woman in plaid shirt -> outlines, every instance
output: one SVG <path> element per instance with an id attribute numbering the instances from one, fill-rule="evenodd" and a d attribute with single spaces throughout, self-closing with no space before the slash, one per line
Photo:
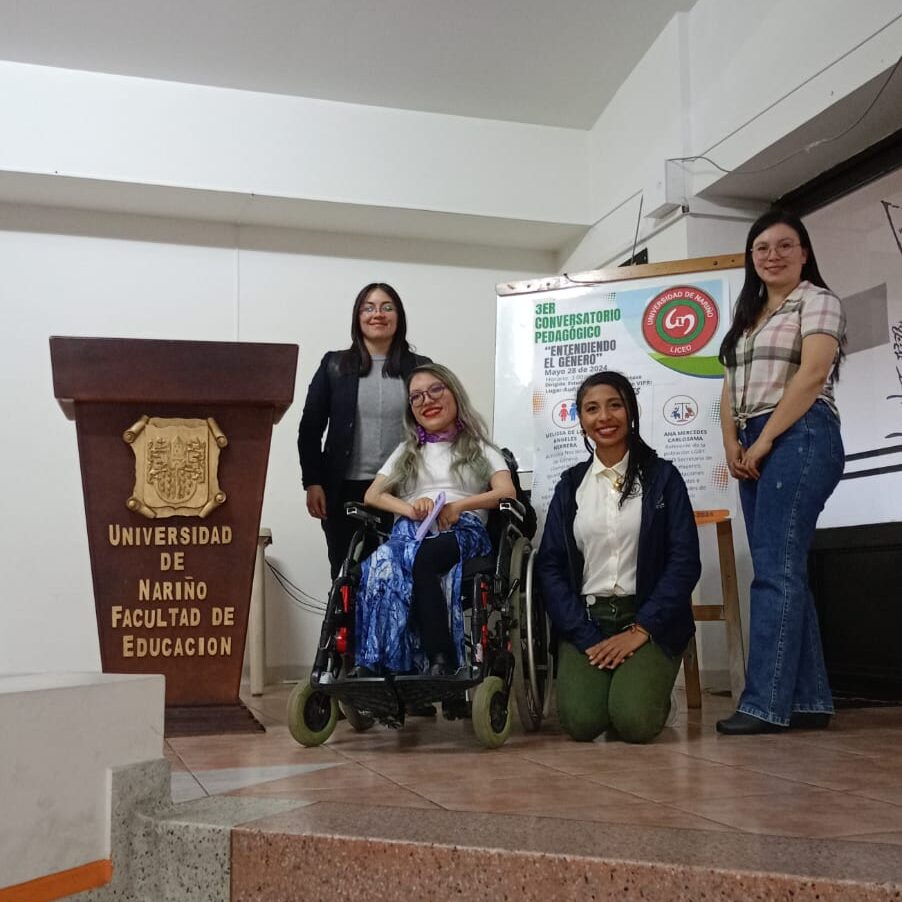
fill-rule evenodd
<path id="1" fill-rule="evenodd" d="M 827 726 L 833 709 L 815 609 L 807 577 L 807 558 L 818 516 L 842 475 L 844 455 L 833 389 L 845 334 L 845 318 L 840 303 L 821 278 L 807 231 L 797 216 L 777 210 L 764 214 L 751 227 L 745 249 L 745 281 L 736 305 L 733 322 L 719 351 L 725 372 L 721 409 L 723 439 L 729 472 L 738 480 L 754 571 L 751 593 L 749 652 L 746 686 L 735 714 L 717 723 L 718 733 L 742 735 Z"/>

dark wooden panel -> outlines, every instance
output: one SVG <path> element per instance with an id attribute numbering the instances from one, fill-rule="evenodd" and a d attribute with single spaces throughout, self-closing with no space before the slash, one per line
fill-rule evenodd
<path id="1" fill-rule="evenodd" d="M 102 667 L 105 672 L 165 674 L 167 706 L 205 706 L 204 729 L 248 726 L 238 699 L 260 518 L 273 422 L 292 401 L 298 347 L 291 345 L 55 338 L 50 340 L 57 396 L 70 397 L 76 423 Z M 197 483 L 212 492 L 213 478 L 218 479 L 217 506 L 200 500 L 193 508 L 180 500 L 152 506 L 129 507 L 130 498 L 152 478 L 181 480 L 187 466 Z M 174 439 L 157 438 L 154 460 L 134 454 L 136 423 L 150 417 L 141 430 L 173 429 Z M 208 451 L 190 429 L 212 429 L 207 418 L 214 420 L 219 440 Z M 172 714 L 173 729 L 184 729 L 185 716 Z M 133 445 L 122 439 L 128 429 Z"/>
<path id="2" fill-rule="evenodd" d="M 867 525 L 818 531 L 810 557 L 810 577 L 818 613 L 828 673 L 834 693 L 885 700 L 902 700 L 902 654 L 899 649 L 902 632 L 902 523 Z"/>
<path id="3" fill-rule="evenodd" d="M 245 706 L 241 703 L 234 705 L 188 706 L 166 706 L 164 733 L 167 737 L 210 735 L 225 733 L 248 733 L 265 732 L 265 728 Z"/>
<path id="4" fill-rule="evenodd" d="M 217 405 L 100 404 L 76 403 L 76 419 L 102 664 L 104 672 L 164 673 L 167 704 L 224 703 L 237 701 L 272 423 L 272 408 Z M 130 447 L 122 439 L 122 432 L 144 413 L 159 417 L 213 417 L 230 442 L 220 455 L 219 479 L 228 501 L 205 518 L 176 516 L 151 520 L 125 507 L 135 483 L 135 459 Z M 228 543 L 211 545 L 202 532 L 189 544 L 165 541 L 157 545 L 155 529 L 180 528 L 230 531 Z M 154 599 L 154 588 L 184 584 L 205 585 L 205 599 Z M 158 621 L 151 628 L 123 626 L 123 619 L 139 610 Z M 162 570 L 161 556 L 184 553 L 183 570 Z M 123 529 L 140 530 L 141 545 L 122 545 Z M 139 581 L 150 580 L 152 599 L 139 600 Z M 198 625 L 172 625 L 172 619 L 201 617 Z M 142 544 L 148 534 L 153 544 Z"/>
<path id="5" fill-rule="evenodd" d="M 265 405 L 276 408 L 275 422 L 293 401 L 298 345 L 225 342 L 172 341 L 63 337 L 50 337 L 50 345 L 55 396 L 70 414 L 65 402 L 132 402 L 152 399 L 161 403 L 219 403 Z"/>

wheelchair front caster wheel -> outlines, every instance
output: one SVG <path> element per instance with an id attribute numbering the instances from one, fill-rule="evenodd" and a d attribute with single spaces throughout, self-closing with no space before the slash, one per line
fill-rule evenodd
<path id="1" fill-rule="evenodd" d="M 504 744 L 510 734 L 512 722 L 512 700 L 505 688 L 503 680 L 495 675 L 487 678 L 475 688 L 472 698 L 472 722 L 475 734 L 480 744 L 487 748 L 496 748 Z"/>
<path id="2" fill-rule="evenodd" d="M 369 714 L 363 713 L 348 702 L 340 702 L 339 706 L 347 721 L 354 731 L 359 732 L 363 732 L 370 729 L 375 723 L 375 718 Z"/>
<path id="3" fill-rule="evenodd" d="M 321 745 L 330 737 L 336 726 L 338 715 L 338 703 L 325 693 L 315 688 L 307 680 L 297 684 L 290 694 L 287 707 L 287 716 L 290 733 L 296 741 L 305 746 L 310 747 Z"/>

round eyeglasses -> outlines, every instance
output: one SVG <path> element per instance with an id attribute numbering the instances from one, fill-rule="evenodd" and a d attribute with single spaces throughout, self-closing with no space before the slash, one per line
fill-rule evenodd
<path id="1" fill-rule="evenodd" d="M 378 306 L 372 303 L 363 304 L 360 308 L 360 313 L 364 315 L 372 315 L 378 312 L 385 314 L 394 313 L 396 308 L 394 304 L 389 302 L 387 302 Z"/>
<path id="2" fill-rule="evenodd" d="M 771 245 L 765 243 L 755 244 L 752 248 L 752 255 L 757 259 L 765 259 L 770 256 L 771 251 L 775 252 L 778 257 L 784 258 L 790 255 L 794 248 L 801 246 L 800 242 L 796 242 L 786 239 Z"/>
<path id="3" fill-rule="evenodd" d="M 418 407 L 424 404 L 427 397 L 432 400 L 439 400 L 443 395 L 446 389 L 444 384 L 436 382 L 425 390 L 413 392 L 409 396 L 408 400 L 411 407 Z"/>

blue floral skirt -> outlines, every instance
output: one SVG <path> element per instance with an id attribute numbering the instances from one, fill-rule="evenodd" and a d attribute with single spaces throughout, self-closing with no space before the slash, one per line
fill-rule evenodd
<path id="1" fill-rule="evenodd" d="M 388 539 L 362 564 L 361 581 L 356 604 L 356 664 L 375 669 L 382 668 L 395 673 L 424 672 L 427 668 L 427 661 L 415 629 L 408 624 L 413 588 L 413 565 L 421 543 L 415 538 L 419 523 L 400 517 L 396 522 Z M 461 596 L 461 578 L 464 561 L 491 553 L 491 544 L 486 529 L 479 517 L 471 512 L 464 512 L 452 529 L 460 550 L 460 561 L 450 569 L 442 584 L 449 603 L 451 635 L 459 662 L 464 660 L 464 629 Z"/>

